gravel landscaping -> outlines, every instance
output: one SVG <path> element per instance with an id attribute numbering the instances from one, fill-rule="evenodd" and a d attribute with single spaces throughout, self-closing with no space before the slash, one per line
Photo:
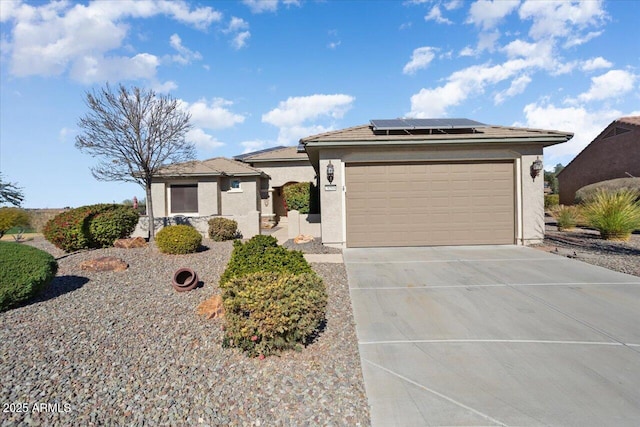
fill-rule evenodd
<path id="1" fill-rule="evenodd" d="M 219 291 L 216 285 L 233 249 L 230 242 L 202 241 L 207 249 L 192 255 L 163 255 L 154 247 L 135 249 L 112 248 L 68 254 L 56 249 L 42 238 L 38 237 L 26 243 L 46 250 L 58 257 L 59 272 L 47 290 L 31 303 L 0 314 L 0 401 L 4 406 L 0 425 L 239 425 L 243 426 L 300 425 L 370 425 L 369 414 L 363 382 L 345 269 L 343 264 L 311 264 L 325 282 L 329 296 L 326 327 L 316 340 L 301 352 L 286 352 L 280 357 L 248 358 L 237 349 L 222 349 L 222 323 L 218 320 L 206 320 L 196 314 L 196 305 Z M 80 262 L 102 256 L 115 256 L 126 261 L 130 268 L 123 272 L 87 272 L 79 268 Z M 171 286 L 173 271 L 184 266 L 195 269 L 204 285 L 190 292 L 176 293 Z M 28 412 L 16 412 L 25 404 Z"/>
<path id="2" fill-rule="evenodd" d="M 585 228 L 577 228 L 571 231 L 558 231 L 553 220 L 547 217 L 544 244 L 533 247 L 549 252 L 564 256 L 572 257 L 587 263 L 603 267 L 611 270 L 634 275 L 640 277 L 640 234 L 633 234 L 628 242 L 610 241 L 602 239 L 597 231 Z"/>

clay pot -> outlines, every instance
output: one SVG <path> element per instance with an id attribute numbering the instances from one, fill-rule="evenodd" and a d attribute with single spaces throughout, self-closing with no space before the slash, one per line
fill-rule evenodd
<path id="1" fill-rule="evenodd" d="M 176 291 L 181 292 L 185 291 L 189 291 L 195 288 L 198 284 L 198 276 L 192 269 L 188 268 L 180 268 L 174 273 L 172 281 L 172 285 Z"/>

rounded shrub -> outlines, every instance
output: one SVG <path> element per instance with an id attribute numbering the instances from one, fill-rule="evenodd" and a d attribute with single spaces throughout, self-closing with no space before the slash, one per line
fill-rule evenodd
<path id="1" fill-rule="evenodd" d="M 237 237 L 238 231 L 238 225 L 236 221 L 226 218 L 220 217 L 216 217 L 209 220 L 208 223 L 209 225 L 208 234 L 210 238 L 216 241 L 224 241 L 233 239 Z"/>
<path id="2" fill-rule="evenodd" d="M 157 234 L 155 238 L 156 244 L 161 252 L 169 254 L 186 254 L 196 252 L 202 241 L 202 236 L 194 227 L 187 225 L 173 225 L 162 228 Z"/>
<path id="3" fill-rule="evenodd" d="M 220 287 L 224 287 L 229 280 L 236 277 L 240 277 L 251 273 L 262 272 L 277 272 L 295 274 L 311 273 L 312 269 L 300 251 L 289 250 L 281 246 L 277 246 L 277 240 L 271 236 L 256 236 L 245 243 L 238 241 L 234 242 L 234 248 L 229 262 L 225 270 L 220 279 Z"/>
<path id="4" fill-rule="evenodd" d="M 605 239 L 610 240 L 628 240 L 633 231 L 640 228 L 640 193 L 632 190 L 624 189 L 611 192 L 600 190 L 590 197 L 584 207 L 584 214 L 588 224 L 600 232 L 601 236 Z"/>
<path id="5" fill-rule="evenodd" d="M 552 208 L 552 216 L 556 219 L 557 225 L 559 231 L 565 231 L 570 230 L 574 228 L 581 222 L 582 218 L 581 208 L 577 205 L 571 206 L 559 205 Z"/>
<path id="6" fill-rule="evenodd" d="M 627 178 L 620 178 L 593 183 L 583 187 L 576 191 L 575 198 L 575 203 L 584 203 L 588 202 L 600 191 L 604 191 L 610 193 L 612 193 L 623 190 L 631 190 L 637 192 L 640 198 L 640 178 L 635 178 L 629 177 Z"/>
<path id="7" fill-rule="evenodd" d="M 7 242 L 0 242 L 0 311 L 4 311 L 35 296 L 39 292 L 54 278 L 58 267 L 56 260 L 48 253 L 33 247 L 17 243 Z"/>
<path id="8" fill-rule="evenodd" d="M 114 204 L 97 204 L 81 207 L 60 213 L 47 222 L 43 230 L 44 237 L 59 248 L 69 252 L 81 249 L 106 247 L 112 245 L 116 239 L 129 236 L 134 230 L 138 220 L 138 214 L 130 207 Z"/>
<path id="9" fill-rule="evenodd" d="M 288 210 L 297 210 L 302 214 L 306 214 L 316 212 L 318 208 L 319 202 L 318 203 L 319 195 L 317 189 L 311 182 L 303 182 L 287 185 L 284 188 L 284 196 Z"/>
<path id="10" fill-rule="evenodd" d="M 0 239 L 9 229 L 16 227 L 28 227 L 30 224 L 30 218 L 29 214 L 25 211 L 19 208 L 7 207 L 2 207 L 0 210 Z"/>
<path id="11" fill-rule="evenodd" d="M 544 206 L 545 210 L 553 209 L 555 207 L 559 205 L 559 195 L 557 194 L 549 194 L 544 196 Z"/>
<path id="12" fill-rule="evenodd" d="M 299 349 L 310 342 L 319 331 L 325 318 L 327 294 L 322 280 L 314 272 L 295 275 L 285 273 L 259 272 L 232 279 L 224 289 L 223 302 L 225 309 L 225 331 L 223 346 L 240 348 L 250 356 L 269 355 L 288 349 Z"/>

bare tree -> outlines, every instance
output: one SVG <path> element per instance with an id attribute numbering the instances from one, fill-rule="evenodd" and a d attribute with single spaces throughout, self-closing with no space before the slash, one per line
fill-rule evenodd
<path id="1" fill-rule="evenodd" d="M 180 108 L 178 101 L 168 96 L 158 96 L 154 91 L 135 87 L 129 90 L 121 84 L 116 92 L 108 84 L 98 92 L 86 92 L 86 102 L 89 112 L 79 120 L 78 125 L 82 132 L 76 138 L 76 147 L 92 156 L 103 159 L 96 166 L 91 168 L 93 175 L 97 180 L 135 182 L 145 188 L 149 229 L 149 239 L 153 240 L 155 232 L 151 190 L 151 183 L 153 178 L 163 166 L 194 159 L 195 146 L 184 139 L 190 127 L 190 114 Z"/>
<path id="2" fill-rule="evenodd" d="M 0 172 L 0 204 L 7 203 L 14 205 L 19 207 L 24 199 L 24 196 L 21 190 L 16 184 L 9 182 L 4 182 L 4 181 Z"/>

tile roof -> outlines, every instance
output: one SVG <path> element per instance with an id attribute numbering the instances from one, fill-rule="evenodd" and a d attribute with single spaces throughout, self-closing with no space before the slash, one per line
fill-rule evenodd
<path id="1" fill-rule="evenodd" d="M 280 146 L 245 154 L 236 156 L 233 158 L 248 163 L 267 161 L 293 161 L 308 160 L 308 157 L 306 153 L 298 153 L 297 146 L 287 147 Z"/>
<path id="2" fill-rule="evenodd" d="M 421 140 L 426 141 L 441 141 L 467 139 L 471 140 L 525 138 L 574 136 L 572 133 L 556 131 L 515 127 L 491 126 L 479 128 L 472 133 L 463 131 L 449 131 L 442 133 L 435 130 L 430 133 L 427 131 L 406 133 L 395 131 L 387 133 L 383 131 L 374 132 L 372 126 L 368 124 L 328 132 L 303 138 L 299 141 L 304 144 L 311 142 L 334 142 L 367 141 L 372 142 Z"/>
<path id="3" fill-rule="evenodd" d="M 617 120 L 617 121 L 622 123 L 629 124 L 637 126 L 640 126 L 640 116 L 629 116 L 627 117 L 622 117 Z"/>
<path id="4" fill-rule="evenodd" d="M 198 160 L 169 165 L 161 169 L 158 176 L 197 176 L 210 175 L 214 176 L 221 175 L 265 175 L 262 171 L 249 166 L 242 162 L 222 157 L 214 158 L 200 161 Z"/>

